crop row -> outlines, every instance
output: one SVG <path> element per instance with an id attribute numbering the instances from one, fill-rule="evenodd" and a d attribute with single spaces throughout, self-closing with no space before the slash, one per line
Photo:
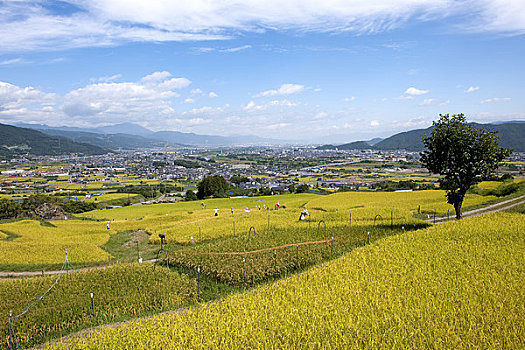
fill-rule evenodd
<path id="1" fill-rule="evenodd" d="M 117 265 L 103 269 L 72 273 L 61 276 L 55 286 L 38 303 L 38 298 L 57 280 L 57 276 L 36 277 L 10 280 L 0 280 L 0 313 L 1 317 L 0 332 L 4 345 L 9 341 L 8 320 L 8 312 L 13 310 L 13 315 L 19 315 L 29 303 L 37 302 L 27 313 L 12 322 L 12 340 L 18 346 L 26 347 L 40 343 L 52 337 L 62 336 L 77 330 L 141 315 L 184 306 L 195 300 L 196 286 L 195 281 L 161 267 L 155 269 L 149 264 Z"/>
<path id="2" fill-rule="evenodd" d="M 310 227 L 310 223 L 302 222 L 302 227 L 274 228 L 258 232 L 254 231 L 212 243 L 177 250 L 169 254 L 170 264 L 193 269 L 199 269 L 203 274 L 229 284 L 252 284 L 293 271 L 314 265 L 357 247 L 362 246 L 383 237 L 426 226 L 424 223 L 398 225 L 391 227 L 387 225 L 356 225 L 352 227 L 340 224 L 326 226 L 323 220 L 315 223 L 314 227 Z"/>
<path id="3" fill-rule="evenodd" d="M 525 295 L 522 288 L 525 277 L 525 237 L 523 233 L 525 218 L 520 214 L 496 214 L 464 220 L 387 238 L 361 249 L 356 249 L 336 260 L 298 275 L 273 283 L 243 294 L 237 294 L 201 309 L 156 318 L 94 333 L 83 338 L 51 346 L 60 349 L 108 349 L 115 348 L 140 349 L 150 348 L 161 349 L 235 349 L 271 348 L 286 349 L 308 348 L 359 349 L 366 348 L 389 349 L 417 349 L 424 348 L 447 349 L 497 348 L 520 349 L 525 347 L 524 331 Z"/>

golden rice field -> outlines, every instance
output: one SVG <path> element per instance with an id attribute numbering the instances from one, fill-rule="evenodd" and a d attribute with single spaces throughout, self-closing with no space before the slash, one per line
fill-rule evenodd
<path id="1" fill-rule="evenodd" d="M 28 304 L 34 303 L 27 312 L 12 323 L 13 345 L 24 348 L 44 342 L 51 337 L 59 337 L 78 330 L 124 319 L 181 307 L 195 302 L 196 281 L 162 267 L 153 268 L 151 264 L 135 264 L 114 265 L 103 269 L 79 272 L 58 276 L 33 277 L 21 279 L 0 279 L 0 316 L 0 348 L 8 348 L 8 321 L 6 317 L 9 311 L 13 311 L 13 315 L 20 315 Z M 39 301 L 38 297 L 51 287 L 50 291 Z M 91 301 L 91 293 L 93 293 L 93 305 Z"/>
<path id="2" fill-rule="evenodd" d="M 484 181 L 480 183 L 477 186 L 482 189 L 494 189 L 501 185 L 504 182 L 498 181 Z"/>
<path id="3" fill-rule="evenodd" d="M 107 328 L 89 335 L 60 344 L 48 344 L 51 349 L 178 349 L 182 348 L 201 349 L 295 349 L 300 348 L 369 349 L 489 349 L 496 348 L 521 349 L 525 347 L 525 293 L 523 287 L 525 276 L 525 236 L 523 232 L 525 217 L 520 214 L 498 213 L 450 223 L 385 238 L 365 247 L 356 249 L 340 258 L 305 272 L 253 290 L 192 310 L 131 323 L 117 328 Z"/>
<path id="4" fill-rule="evenodd" d="M 32 265 L 61 264 L 65 258 L 65 250 L 68 250 L 69 259 L 71 263 L 83 263 L 96 262 L 108 259 L 109 255 L 97 246 L 104 244 L 108 238 L 108 233 L 104 223 L 74 220 L 60 221 L 53 221 L 51 226 L 42 226 L 39 221 L 31 220 L 25 220 L 0 224 L 0 231 L 10 236 L 11 240 L 0 240 L 0 267 L 7 269 L 8 265 Z"/>
<path id="5" fill-rule="evenodd" d="M 71 261 L 79 263 L 93 263 L 107 260 L 110 256 L 97 246 L 105 244 L 108 239 L 106 220 L 110 221 L 111 232 L 142 229 L 148 231 L 152 243 L 158 244 L 160 240 L 157 234 L 166 232 L 167 241 L 183 244 L 204 242 L 227 237 L 247 232 L 252 226 L 260 232 L 268 228 L 268 218 L 272 229 L 285 229 L 297 227 L 299 214 L 304 208 L 308 208 L 311 215 L 310 220 L 315 223 L 322 220 L 332 225 L 346 224 L 349 220 L 351 209 L 352 221 L 358 225 L 371 225 L 376 217 L 384 223 L 388 223 L 392 214 L 395 225 L 414 222 L 413 216 L 421 205 L 421 212 L 431 213 L 436 209 L 438 213 L 445 213 L 451 206 L 446 203 L 443 191 L 418 191 L 414 192 L 347 192 L 328 195 L 302 194 L 260 197 L 207 199 L 203 210 L 200 201 L 184 202 L 169 204 L 131 206 L 108 210 L 97 210 L 81 214 L 77 216 L 101 221 L 87 221 L 71 220 L 50 222 L 56 227 L 43 227 L 39 222 L 28 220 L 10 223 L 0 224 L 0 230 L 11 233 L 10 240 L 0 239 L 0 267 L 5 270 L 7 265 L 21 265 L 62 264 L 65 248 L 69 250 Z M 495 197 L 468 194 L 464 206 L 476 205 L 490 200 Z M 265 205 L 270 206 L 270 211 L 258 210 Z M 277 201 L 281 206 L 279 210 L 273 210 Z M 219 216 L 214 216 L 214 208 L 219 208 Z"/>
<path id="6" fill-rule="evenodd" d="M 113 200 L 127 199 L 128 198 L 132 199 L 140 195 L 136 194 L 120 193 L 105 193 L 105 194 L 98 196 L 92 196 L 91 198 L 84 200 L 87 202 L 101 202 Z"/>

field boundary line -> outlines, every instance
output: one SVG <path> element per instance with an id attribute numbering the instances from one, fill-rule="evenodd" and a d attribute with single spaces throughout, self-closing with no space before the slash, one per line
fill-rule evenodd
<path id="1" fill-rule="evenodd" d="M 195 251 L 194 254 L 205 255 L 246 255 L 275 250 L 282 249 L 304 245 L 320 244 L 335 241 L 335 236 L 334 239 L 331 239 L 319 241 L 314 241 L 297 243 L 289 244 L 282 245 L 269 248 L 265 248 L 257 250 L 241 252 L 201 252 Z"/>

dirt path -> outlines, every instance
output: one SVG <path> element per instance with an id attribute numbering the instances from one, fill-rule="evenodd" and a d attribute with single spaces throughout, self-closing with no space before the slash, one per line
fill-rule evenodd
<path id="1" fill-rule="evenodd" d="M 0 271 L 0 277 L 28 277 L 33 276 L 52 275 L 70 273 L 82 271 L 86 271 L 104 269 L 113 265 L 104 265 L 102 266 L 95 266 L 75 269 L 63 270 L 39 271 L 22 271 L 18 272 L 10 271 Z M 142 263 L 152 263 L 158 261 L 155 259 L 144 261 Z"/>
<path id="2" fill-rule="evenodd" d="M 464 218 L 477 216 L 479 215 L 492 213 L 501 211 L 506 210 L 521 204 L 525 204 L 525 194 L 516 198 L 510 199 L 484 207 L 464 212 L 463 211 L 462 217 Z M 447 222 L 447 217 L 435 217 L 436 224 Z M 428 222 L 432 222 L 435 220 L 433 218 L 424 220 Z M 454 220 L 453 215 L 449 219 Z"/>

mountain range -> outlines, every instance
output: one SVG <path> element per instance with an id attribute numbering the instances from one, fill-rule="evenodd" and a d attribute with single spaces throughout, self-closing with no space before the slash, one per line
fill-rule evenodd
<path id="1" fill-rule="evenodd" d="M 424 147 L 421 137 L 430 135 L 433 127 L 424 129 L 417 129 L 399 133 L 384 139 L 374 144 L 368 141 L 359 141 L 338 145 L 323 145 L 316 148 L 321 149 L 336 149 L 343 150 L 364 149 L 391 150 L 404 149 L 408 151 L 422 151 Z M 517 152 L 525 152 L 525 123 L 520 121 L 509 122 L 494 124 L 488 124 L 470 123 L 477 127 L 487 130 L 498 131 L 499 138 L 499 144 L 501 147 L 510 148 Z"/>
<path id="2" fill-rule="evenodd" d="M 28 154 L 39 156 L 42 155 L 58 155 L 76 153 L 88 155 L 104 154 L 110 151 L 99 146 L 83 143 L 79 143 L 65 137 L 48 135 L 36 130 L 27 129 L 4 124 L 0 124 L 0 159 L 9 159 Z"/>
<path id="3" fill-rule="evenodd" d="M 26 154 L 41 155 L 53 155 L 75 153 L 88 154 L 102 154 L 110 151 L 152 148 L 178 148 L 188 146 L 213 146 L 266 145 L 291 143 L 286 141 L 247 135 L 229 136 L 203 135 L 173 131 L 163 131 L 155 132 L 141 126 L 130 123 L 118 124 L 95 128 L 53 127 L 42 124 L 19 124 L 15 126 L 0 124 L 0 158 L 8 158 Z M 385 139 L 377 138 L 366 141 L 357 141 L 338 145 L 328 144 L 317 147 L 319 149 L 339 149 L 343 150 L 366 149 L 389 150 L 404 149 L 410 151 L 419 151 L 423 150 L 422 136 L 431 134 L 432 127 L 425 129 L 418 129 L 396 134 Z M 489 130 L 498 130 L 500 138 L 500 146 L 510 148 L 519 152 L 525 152 L 525 122 L 515 121 L 495 124 L 482 124 L 472 123 L 478 127 Z"/>
<path id="4" fill-rule="evenodd" d="M 287 143 L 281 140 L 248 135 L 225 136 L 207 135 L 201 135 L 193 133 L 186 133 L 175 131 L 161 131 L 155 132 L 136 124 L 130 123 L 124 123 L 94 128 L 60 127 L 53 127 L 43 124 L 19 124 L 15 126 L 38 130 L 45 133 L 53 136 L 58 135 L 69 138 L 74 141 L 87 143 L 108 148 L 112 150 L 169 147 L 196 146 L 220 146 L 253 145 Z"/>

